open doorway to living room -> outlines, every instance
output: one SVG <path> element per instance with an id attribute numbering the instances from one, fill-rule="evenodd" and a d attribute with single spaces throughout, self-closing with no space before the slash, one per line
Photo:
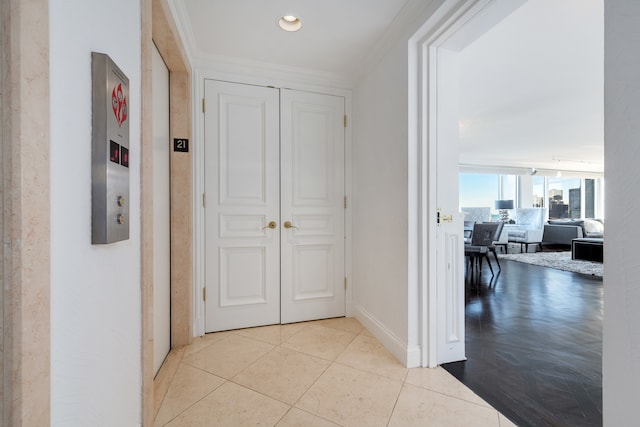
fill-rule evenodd
<path id="1" fill-rule="evenodd" d="M 459 53 L 460 69 L 460 164 L 459 187 L 460 208 L 471 231 L 477 222 L 503 222 L 501 234 L 496 237 L 497 258 L 487 257 L 495 272 L 468 264 L 465 293 L 466 361 L 443 366 L 519 425 L 602 425 L 602 290 L 604 226 L 603 0 L 575 1 L 530 0 Z"/>

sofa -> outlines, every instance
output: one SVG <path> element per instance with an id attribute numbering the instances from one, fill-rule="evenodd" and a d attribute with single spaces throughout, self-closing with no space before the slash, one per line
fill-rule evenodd
<path id="1" fill-rule="evenodd" d="M 573 239 L 580 238 L 604 238 L 604 224 L 602 220 L 596 219 L 559 219 L 555 220 L 550 220 L 544 225 L 544 229 L 542 241 L 542 245 L 561 245 L 570 246 Z"/>

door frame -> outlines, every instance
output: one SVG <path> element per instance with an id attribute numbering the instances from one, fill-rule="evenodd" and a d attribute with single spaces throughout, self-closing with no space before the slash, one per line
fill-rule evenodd
<path id="1" fill-rule="evenodd" d="M 440 7 L 409 40 L 408 65 L 409 76 L 408 83 L 408 139 L 409 249 L 409 295 L 418 295 L 418 314 L 409 330 L 416 330 L 420 351 L 420 367 L 435 367 L 438 363 L 438 332 L 447 326 L 438 322 L 438 305 L 444 303 L 438 299 L 436 223 L 437 197 L 439 178 L 436 165 L 438 140 L 437 131 L 439 116 L 436 91 L 445 77 L 437 74 L 437 61 L 433 60 L 440 48 L 459 50 L 480 36 L 527 0 L 445 0 Z M 447 166 L 457 168 L 457 163 Z"/>
<path id="2" fill-rule="evenodd" d="M 267 70 L 249 67 L 242 64 L 219 63 L 213 62 L 206 67 L 196 68 L 194 72 L 195 97 L 193 101 L 194 115 L 195 142 L 193 146 L 194 166 L 193 199 L 193 255 L 193 336 L 203 336 L 205 332 L 205 303 L 202 297 L 204 292 L 205 278 L 204 200 L 204 112 L 205 80 L 218 80 L 248 85 L 269 86 L 280 89 L 290 89 L 344 97 L 347 122 L 345 129 L 345 194 L 347 198 L 347 206 L 345 210 L 345 274 L 347 279 L 346 300 L 346 317 L 354 314 L 353 305 L 352 266 L 352 212 L 350 200 L 352 200 L 352 128 L 351 124 L 352 110 L 352 94 L 349 82 L 328 79 L 315 75 L 311 76 L 272 69 Z"/>
<path id="3" fill-rule="evenodd" d="M 192 138 L 192 72 L 185 48 L 178 36 L 178 32 L 168 0 L 142 0 L 141 6 L 142 22 L 141 47 L 141 114 L 141 295 L 142 339 L 141 359 L 142 369 L 142 425 L 151 425 L 159 407 L 154 407 L 154 395 L 164 395 L 169 384 L 165 379 L 173 374 L 177 365 L 167 366 L 168 357 L 155 379 L 153 373 L 153 217 L 152 104 L 151 47 L 155 43 L 169 70 L 170 76 L 169 98 L 170 118 L 170 138 Z M 170 151 L 171 272 L 171 333 L 170 342 L 172 348 L 189 344 L 192 338 L 192 255 L 192 154 Z"/>

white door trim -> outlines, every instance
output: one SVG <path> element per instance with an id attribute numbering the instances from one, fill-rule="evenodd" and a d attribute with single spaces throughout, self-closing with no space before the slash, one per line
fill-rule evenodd
<path id="1" fill-rule="evenodd" d="M 345 274 L 347 278 L 346 305 L 346 316 L 354 316 L 352 276 L 352 202 L 352 126 L 352 92 L 350 88 L 344 88 L 327 86 L 322 80 L 310 81 L 308 76 L 301 76 L 299 80 L 292 76 L 271 80 L 258 74 L 259 70 L 243 67 L 243 73 L 228 72 L 226 67 L 223 63 L 218 71 L 214 62 L 205 67 L 196 68 L 193 73 L 193 130 L 193 225 L 193 337 L 202 336 L 205 332 L 205 305 L 202 297 L 205 284 L 204 263 L 205 255 L 203 192 L 204 194 L 204 120 L 203 105 L 205 79 L 221 80 L 237 83 L 270 86 L 331 95 L 343 96 L 345 100 L 345 113 L 347 117 L 345 132 L 345 192 L 347 199 L 347 207 L 345 211 Z"/>
<path id="2" fill-rule="evenodd" d="M 438 178 L 436 164 L 438 110 L 436 106 L 436 91 L 439 77 L 436 72 L 436 63 L 432 59 L 439 48 L 445 46 L 454 50 L 463 48 L 526 1 L 522 0 L 446 0 L 443 4 L 424 24 L 409 41 L 408 67 L 409 71 L 408 91 L 409 107 L 408 123 L 409 189 L 409 294 L 418 296 L 418 313 L 409 326 L 409 333 L 417 333 L 420 350 L 420 361 L 408 361 L 410 366 L 433 367 L 437 365 L 437 343 L 438 329 L 446 327 L 437 323 L 437 312 L 436 241 L 436 199 Z M 459 167 L 455 164 L 449 167 Z"/>

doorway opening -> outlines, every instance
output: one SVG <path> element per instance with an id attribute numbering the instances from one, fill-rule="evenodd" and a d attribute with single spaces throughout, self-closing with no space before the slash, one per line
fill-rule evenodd
<path id="1" fill-rule="evenodd" d="M 437 102 L 430 97 L 439 92 L 441 83 L 438 73 L 439 69 L 433 65 L 441 58 L 440 51 L 453 49 L 450 42 L 458 37 L 457 31 L 476 21 L 482 22 L 491 8 L 497 6 L 500 2 L 462 2 L 450 1 L 442 7 L 452 7 L 444 10 L 439 18 L 444 25 L 434 24 L 433 28 L 453 28 L 454 30 L 445 42 L 438 44 L 442 39 L 430 39 L 426 34 L 420 43 L 416 43 L 413 57 L 416 74 L 412 80 L 416 85 L 415 97 L 412 102 L 415 121 L 412 128 L 415 132 L 410 149 L 420 154 L 420 161 L 415 167 L 417 182 L 413 194 L 417 194 L 420 208 L 415 224 L 419 232 L 420 240 L 425 239 L 423 244 L 416 245 L 416 251 L 421 254 L 415 275 L 421 295 L 420 325 L 429 327 L 421 330 L 423 366 L 433 366 L 444 363 L 439 352 L 443 342 L 438 340 L 438 333 L 447 327 L 446 321 L 452 317 L 450 312 L 444 322 L 437 316 L 439 308 L 443 306 L 436 284 L 440 281 L 436 267 L 440 261 L 434 255 L 434 247 L 431 242 L 438 233 L 433 220 L 437 208 L 442 208 L 437 197 L 439 187 L 443 182 L 437 168 L 443 164 L 437 161 L 440 147 L 436 130 L 440 126 L 442 113 Z M 457 170 L 457 164 L 451 163 L 447 165 Z M 510 12 L 503 10 L 503 17 Z M 492 22 L 493 26 L 503 18 Z M 438 35 L 435 29 L 430 35 Z M 459 18 L 453 18 L 457 13 Z"/>
<path id="2" fill-rule="evenodd" d="M 464 295 L 462 218 L 458 213 L 458 160 L 457 52 L 470 43 L 526 1 L 449 0 L 444 3 L 416 33 L 409 43 L 409 159 L 416 159 L 409 163 L 409 194 L 416 209 L 410 210 L 409 225 L 410 235 L 417 236 L 410 246 L 410 268 L 409 287 L 418 297 L 418 330 L 421 353 L 420 366 L 434 367 L 439 364 L 464 359 Z M 448 222 L 440 222 L 441 216 Z"/>

